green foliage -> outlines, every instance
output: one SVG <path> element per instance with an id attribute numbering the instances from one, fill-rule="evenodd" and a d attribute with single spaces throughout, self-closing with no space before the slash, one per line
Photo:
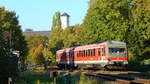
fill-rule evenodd
<path id="1" fill-rule="evenodd" d="M 50 51 L 51 55 L 51 57 L 52 61 L 50 62 L 55 63 L 55 57 L 56 51 L 62 48 L 64 44 L 63 45 L 62 36 L 62 29 L 60 28 L 54 28 L 51 32 L 50 36 L 49 37 L 48 47 Z"/>
<path id="2" fill-rule="evenodd" d="M 60 12 L 58 11 L 59 12 L 55 12 L 55 13 L 52 20 L 52 28 L 51 29 L 57 28 L 61 28 L 61 23 L 60 16 Z"/>
<path id="3" fill-rule="evenodd" d="M 81 25 L 77 25 L 69 27 L 64 30 L 60 28 L 56 28 L 52 30 L 49 38 L 49 45 L 48 47 L 50 51 L 52 58 L 51 56 L 52 62 L 53 63 L 55 63 L 56 51 L 63 48 L 67 48 L 79 45 L 81 45 L 80 41 L 79 43 L 81 33 L 80 35 L 81 31 L 82 32 L 81 30 L 83 29 L 79 26 Z"/>
<path id="4" fill-rule="evenodd" d="M 41 72 L 34 71 L 30 72 L 23 72 L 20 74 L 20 78 L 17 80 L 23 80 L 21 81 L 17 81 L 17 84 L 39 84 L 37 83 L 42 84 L 51 84 L 52 80 L 52 78 L 50 78 L 50 73 L 45 71 L 46 72 Z"/>
<path id="5" fill-rule="evenodd" d="M 11 12 L 5 9 L 0 7 L 0 67 L 1 65 L 0 73 L 2 77 L 17 76 L 18 70 L 18 58 L 16 56 L 12 56 L 11 51 L 10 53 L 10 49 L 13 50 L 21 51 L 20 55 L 21 63 L 23 67 L 24 68 L 25 68 L 25 64 L 24 66 L 26 55 L 27 49 L 26 45 L 26 41 L 24 40 L 24 36 L 22 34 L 21 28 L 19 24 L 18 17 L 17 17 L 15 12 Z M 11 41 L 11 46 L 10 43 L 10 39 Z"/>
<path id="6" fill-rule="evenodd" d="M 121 41 L 123 37 L 125 31 L 127 27 L 127 22 L 126 22 L 128 19 L 128 4 L 126 0 L 98 0 L 96 1 L 95 1 L 94 5 L 90 6 L 90 9 L 89 7 L 88 12 L 84 20 L 83 27 L 88 31 L 85 34 L 85 35 L 89 41 L 89 43 L 93 43 L 103 41 L 113 40 L 117 40 Z M 126 12 L 123 12 L 124 11 Z"/>
<path id="7" fill-rule="evenodd" d="M 96 1 L 97 0 L 89 0 L 89 5 L 92 6 Z"/>
<path id="8" fill-rule="evenodd" d="M 71 26 L 65 29 L 65 31 L 64 29 L 62 33 L 63 37 L 62 38 L 64 46 L 62 47 L 65 48 L 73 47 L 79 45 L 81 44 L 79 43 L 78 43 L 80 39 L 79 35 L 81 32 L 80 33 L 81 28 L 80 25 L 74 25 L 76 26 Z"/>
<path id="9" fill-rule="evenodd" d="M 142 1 L 132 0 L 134 1 L 126 0 L 90 0 L 90 7 L 84 20 L 82 28 L 83 27 L 84 29 L 82 39 L 88 39 L 85 44 L 93 43 L 103 41 L 113 40 L 124 41 L 126 42 L 128 47 L 129 53 L 129 60 L 138 62 L 145 59 L 149 59 L 149 52 L 150 46 L 148 45 L 150 42 L 150 23 L 150 6 L 148 5 L 149 1 L 147 0 Z"/>
<path id="10" fill-rule="evenodd" d="M 145 0 L 141 2 L 134 2 L 134 1 L 132 2 L 133 4 L 130 10 L 130 15 L 129 26 L 127 32 L 126 32 L 127 34 L 125 38 L 129 48 L 129 51 L 136 59 L 133 61 L 137 60 L 141 61 L 142 60 L 148 59 L 150 58 L 149 55 L 150 50 L 149 52 L 150 46 L 147 44 L 150 44 L 150 23 L 149 25 L 150 21 L 150 10 L 148 10 L 150 7 L 148 4 L 148 0 Z"/>
<path id="11" fill-rule="evenodd" d="M 146 59 L 148 60 L 144 60 L 140 63 L 146 65 L 150 65 L 150 59 Z"/>
<path id="12" fill-rule="evenodd" d="M 47 50 L 47 45 L 46 47 L 47 39 L 47 38 L 39 34 L 32 34 L 27 36 L 26 35 L 26 39 L 28 43 L 29 52 L 28 53 L 28 60 L 27 58 L 28 61 L 33 63 L 34 64 L 45 64 L 46 62 L 46 61 L 50 60 L 50 56 L 48 51 Z"/>
<path id="13" fill-rule="evenodd" d="M 127 43 L 129 59 L 129 61 L 136 62 L 140 62 L 143 60 L 149 59 L 150 48 L 149 44 L 150 44 L 150 17 L 150 9 L 149 0 L 140 1 L 134 0 L 90 0 L 89 3 L 89 8 L 85 17 L 83 24 L 69 27 L 64 30 L 57 28 L 52 30 L 52 33 L 50 37 L 49 44 L 49 49 L 53 56 L 53 58 L 55 58 L 55 54 L 57 50 L 64 48 L 72 47 L 75 46 L 79 45 L 83 45 L 100 42 L 113 40 L 122 41 Z"/>
<path id="14" fill-rule="evenodd" d="M 44 64 L 45 60 L 45 59 L 42 52 L 44 48 L 43 47 L 42 45 L 39 45 L 32 54 L 34 54 L 32 56 L 32 60 L 34 64 Z"/>
<path id="15" fill-rule="evenodd" d="M 15 12 L 11 12 L 7 10 L 4 8 L 0 8 L 0 28 L 1 30 L 4 34 L 1 36 L 5 39 L 2 41 L 5 41 L 5 43 L 4 47 L 8 49 L 9 48 L 11 48 L 13 50 L 21 51 L 20 55 L 21 63 L 23 67 L 21 68 L 25 68 L 25 60 L 27 52 L 27 47 L 26 47 L 27 45 L 25 39 L 24 41 L 24 37 L 22 33 L 21 26 L 19 24 L 18 17 L 17 17 Z M 11 40 L 11 46 L 9 42 L 9 41 Z"/>

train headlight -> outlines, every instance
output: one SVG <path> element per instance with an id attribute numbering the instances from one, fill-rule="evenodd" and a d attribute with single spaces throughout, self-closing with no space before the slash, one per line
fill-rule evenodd
<path id="1" fill-rule="evenodd" d="M 128 64 L 128 61 L 126 60 L 122 63 L 124 64 Z"/>
<path id="2" fill-rule="evenodd" d="M 109 61 L 108 64 L 114 64 L 114 62 L 113 61 Z"/>

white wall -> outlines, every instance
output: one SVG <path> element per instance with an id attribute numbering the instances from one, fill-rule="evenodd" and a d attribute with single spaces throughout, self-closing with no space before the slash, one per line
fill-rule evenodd
<path id="1" fill-rule="evenodd" d="M 61 27 L 64 29 L 68 27 L 69 25 L 69 17 L 65 16 L 61 16 Z"/>

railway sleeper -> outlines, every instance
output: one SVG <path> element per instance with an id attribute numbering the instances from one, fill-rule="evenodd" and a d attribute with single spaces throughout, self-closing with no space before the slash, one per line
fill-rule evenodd
<path id="1" fill-rule="evenodd" d="M 118 65 L 105 65 L 104 68 L 106 71 L 110 71 L 121 70 L 125 70 L 126 68 L 124 66 Z"/>
<path id="2" fill-rule="evenodd" d="M 150 84 L 150 81 L 149 80 L 141 79 L 136 79 L 129 77 L 115 76 L 107 74 L 91 74 L 85 73 L 86 76 L 90 76 L 97 77 L 108 80 L 118 82 L 116 83 L 129 84 Z"/>

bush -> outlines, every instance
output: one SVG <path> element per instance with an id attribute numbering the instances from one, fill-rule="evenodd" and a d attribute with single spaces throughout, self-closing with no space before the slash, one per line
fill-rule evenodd
<path id="1" fill-rule="evenodd" d="M 141 64 L 146 65 L 150 65 L 150 59 L 146 59 L 148 60 L 143 60 L 141 63 Z"/>

